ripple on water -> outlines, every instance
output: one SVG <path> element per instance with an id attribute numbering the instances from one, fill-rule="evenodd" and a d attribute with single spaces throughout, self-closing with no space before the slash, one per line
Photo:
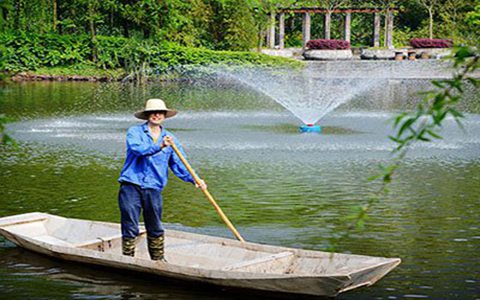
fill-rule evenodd
<path id="1" fill-rule="evenodd" d="M 340 153 L 345 157 L 353 158 L 362 154 L 369 158 L 368 153 L 381 152 L 387 155 L 395 145 L 385 137 L 388 133 L 383 119 L 388 113 L 362 112 L 339 113 L 326 120 L 322 125 L 325 129 L 325 135 L 304 135 L 296 133 L 298 125 L 297 121 L 283 112 L 186 112 L 183 118 L 201 118 L 199 122 L 194 121 L 190 122 L 174 118 L 166 123 L 168 129 L 170 125 L 177 129 L 177 133 L 188 151 L 257 151 L 261 150 L 286 153 L 296 153 L 320 151 L 324 152 L 322 159 Z M 108 155 L 124 152 L 125 130 L 131 125 L 137 123 L 132 116 L 120 115 L 108 115 L 106 116 L 81 116 L 64 119 L 45 119 L 9 124 L 8 128 L 19 141 L 39 142 L 51 145 L 75 147 L 82 149 L 103 152 Z M 432 143 L 423 143 L 415 145 L 409 155 L 421 157 L 440 157 L 451 156 L 452 161 L 468 157 L 477 158 L 479 154 L 474 145 L 480 143 L 480 138 L 474 134 L 457 138 L 456 130 L 446 126 L 448 139 Z M 466 131 L 472 133 L 480 131 L 480 124 L 468 123 Z M 314 158 L 317 153 L 302 153 Z M 460 155 L 460 150 L 467 154 Z M 450 136 L 447 131 L 453 131 Z"/>
<path id="2" fill-rule="evenodd" d="M 183 120 L 169 122 L 167 127 L 182 129 L 175 133 L 183 143 L 192 163 L 207 180 L 211 189 L 240 232 L 250 241 L 319 250 L 329 247 L 329 239 L 347 226 L 345 217 L 352 214 L 350 207 L 363 204 L 378 191 L 378 183 L 368 183 L 367 178 L 377 171 L 377 164 L 386 161 L 391 145 L 386 138 L 388 114 L 335 114 L 324 120 L 326 128 L 352 128 L 353 132 L 312 136 L 288 133 L 299 125 L 285 113 L 253 114 L 248 112 L 222 113 L 185 113 Z M 403 264 L 391 274 L 399 276 L 385 283 L 393 290 L 380 291 L 372 287 L 372 297 L 427 298 L 451 291 L 470 297 L 472 287 L 479 282 L 470 279 L 473 268 L 472 257 L 476 257 L 477 227 L 480 168 L 478 161 L 480 154 L 474 144 L 478 139 L 480 123 L 471 122 L 467 125 L 472 132 L 469 138 L 462 137 L 415 148 L 399 170 L 400 175 L 391 186 L 390 194 L 380 199 L 369 213 L 366 232 L 353 234 L 338 246 L 344 252 L 403 258 Z M 117 176 L 123 162 L 125 130 L 136 120 L 130 115 L 120 114 L 109 116 L 79 116 L 58 123 L 55 118 L 10 124 L 8 128 L 21 144 L 21 150 L 10 149 L 0 152 L 4 198 L 10 200 L 1 208 L 13 213 L 36 209 L 79 217 L 118 221 L 118 210 L 116 202 Z M 201 196 L 173 178 L 165 194 L 167 227 L 191 230 L 201 233 L 230 237 L 232 236 Z M 94 292 L 94 286 L 103 285 L 101 277 L 68 277 L 73 271 L 60 271 L 49 274 L 59 280 L 92 284 L 91 290 L 77 291 L 79 295 L 101 295 Z M 11 273 L 23 276 L 45 276 L 49 270 L 27 270 L 19 268 Z M 454 285 L 459 282 L 469 283 L 470 291 Z M 421 293 L 411 289 L 411 282 L 416 282 Z M 455 135 L 456 131 L 447 127 L 447 133 Z M 120 294 L 107 289 L 105 295 Z M 356 294 L 352 294 L 344 299 L 355 299 Z M 146 291 L 142 295 L 153 295 Z"/>
<path id="3" fill-rule="evenodd" d="M 404 297 L 402 298 L 406 298 L 419 299 L 431 298 L 427 295 L 413 294 L 407 294 L 402 296 Z"/>

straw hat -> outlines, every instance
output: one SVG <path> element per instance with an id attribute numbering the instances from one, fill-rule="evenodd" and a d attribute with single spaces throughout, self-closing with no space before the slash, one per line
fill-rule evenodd
<path id="1" fill-rule="evenodd" d="M 176 115 L 177 111 L 176 110 L 168 109 L 166 106 L 164 101 L 160 99 L 148 99 L 145 105 L 145 109 L 141 111 L 139 111 L 134 114 L 136 118 L 147 120 L 150 113 L 150 112 L 157 111 L 165 111 L 166 113 L 166 118 L 172 117 Z"/>

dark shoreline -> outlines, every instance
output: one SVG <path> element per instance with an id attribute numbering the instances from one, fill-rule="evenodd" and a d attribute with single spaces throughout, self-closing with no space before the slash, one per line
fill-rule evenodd
<path id="1" fill-rule="evenodd" d="M 108 82 L 121 81 L 123 78 L 116 78 L 109 76 L 94 76 L 72 75 L 51 75 L 33 74 L 22 72 L 6 78 L 11 81 L 15 82 L 34 81 L 57 81 L 62 82 L 66 81 L 85 82 Z"/>

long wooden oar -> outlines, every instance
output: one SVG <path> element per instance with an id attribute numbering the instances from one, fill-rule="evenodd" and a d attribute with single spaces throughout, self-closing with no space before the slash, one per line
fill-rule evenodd
<path id="1" fill-rule="evenodd" d="M 206 188 L 202 190 L 203 192 L 220 216 L 238 240 L 242 242 L 246 242 L 245 241 L 238 232 L 228 218 L 223 212 Z M 196 184 L 199 185 L 201 184 L 201 180 L 196 174 L 186 159 L 179 150 L 177 146 L 172 142 L 171 146 L 175 152 L 181 160 L 187 169 L 194 179 Z"/>

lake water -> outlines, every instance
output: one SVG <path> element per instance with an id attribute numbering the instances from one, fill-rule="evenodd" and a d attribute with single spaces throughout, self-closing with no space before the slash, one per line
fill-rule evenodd
<path id="1" fill-rule="evenodd" d="M 386 138 L 391 131 L 390 120 L 396 111 L 412 108 L 418 98 L 414 92 L 429 86 L 427 80 L 395 80 L 349 102 L 320 121 L 324 134 L 298 134 L 300 122 L 287 111 L 266 96 L 240 86 L 220 84 L 207 85 L 176 83 L 141 86 L 93 83 L 29 83 L 0 86 L 0 112 L 17 120 L 7 126 L 8 133 L 17 140 L 19 147 L 0 146 L 0 216 L 39 211 L 70 217 L 119 222 L 119 213 L 117 205 L 118 175 L 123 163 L 125 133 L 128 127 L 140 123 L 132 115 L 149 97 L 161 97 L 181 112 L 165 124 L 181 141 L 193 166 L 209 186 L 209 190 L 246 240 L 261 243 L 317 250 L 327 249 L 330 238 L 343 232 L 350 224 L 345 219 L 355 205 L 360 205 L 376 195 L 379 185 L 366 179 L 377 172 L 378 164 L 388 162 L 393 144 Z M 467 113 L 462 131 L 452 119 L 445 122 L 442 141 L 418 145 L 411 150 L 393 183 L 389 195 L 381 198 L 371 211 L 364 231 L 354 232 L 337 246 L 337 252 L 402 258 L 402 264 L 375 285 L 342 294 L 339 299 L 480 299 L 480 129 L 478 92 L 468 93 L 462 109 Z M 23 250 L 4 241 L 0 243 L 0 299 L 150 299 L 157 298 L 192 299 L 244 299 L 245 295 L 169 282 L 156 278 L 145 278 L 84 265 L 66 263 Z M 167 228 L 231 237 L 230 233 L 201 192 L 172 177 L 164 193 L 164 219 Z"/>

